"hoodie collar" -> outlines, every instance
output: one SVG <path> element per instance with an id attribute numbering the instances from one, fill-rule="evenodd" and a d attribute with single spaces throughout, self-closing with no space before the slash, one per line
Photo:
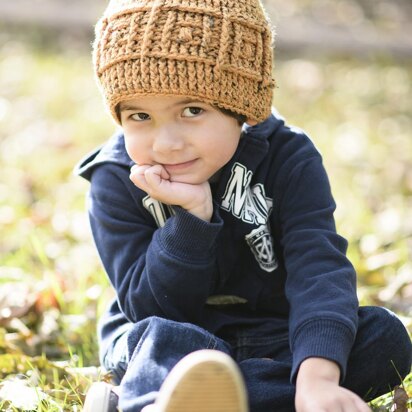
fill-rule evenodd
<path id="1" fill-rule="evenodd" d="M 253 126 L 251 126 L 246 123 L 245 122 L 242 128 L 242 134 L 247 135 L 262 139 L 263 138 L 268 138 L 280 125 L 280 124 L 284 123 L 284 119 L 276 109 L 272 106 L 272 111 L 270 116 L 264 121 Z"/>
<path id="2" fill-rule="evenodd" d="M 127 153 L 125 147 L 124 136 L 122 130 L 120 129 L 103 145 L 97 148 L 87 155 L 75 166 L 74 173 L 90 181 L 93 169 L 97 166 L 106 163 L 116 164 L 130 168 L 134 163 Z"/>

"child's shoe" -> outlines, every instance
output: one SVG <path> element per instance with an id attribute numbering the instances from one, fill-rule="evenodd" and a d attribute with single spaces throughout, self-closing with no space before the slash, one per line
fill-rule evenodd
<path id="1" fill-rule="evenodd" d="M 214 350 L 201 350 L 192 353 L 183 358 L 172 370 L 165 380 L 159 392 L 158 397 L 153 405 L 146 406 L 141 412 L 248 412 L 246 389 L 241 374 L 235 362 L 225 353 Z"/>
<path id="2" fill-rule="evenodd" d="M 108 383 L 104 382 L 96 382 L 92 384 L 87 393 L 85 401 L 83 408 L 83 412 L 118 412 L 117 404 L 118 406 L 118 396 L 115 391 L 116 390 L 114 386 Z"/>

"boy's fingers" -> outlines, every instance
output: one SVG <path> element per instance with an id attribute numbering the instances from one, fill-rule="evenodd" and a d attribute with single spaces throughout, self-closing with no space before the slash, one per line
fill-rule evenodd
<path id="1" fill-rule="evenodd" d="M 158 198 L 158 200 L 163 199 L 167 194 L 167 190 L 170 176 L 166 170 L 160 165 L 137 165 L 137 164 L 131 167 L 129 178 L 135 185 L 148 194 L 153 197 Z"/>
<path id="2" fill-rule="evenodd" d="M 134 164 L 136 165 L 133 165 L 130 171 L 131 176 L 132 175 L 137 174 L 145 174 L 149 169 L 151 173 L 159 174 L 158 175 L 163 179 L 169 180 L 170 177 L 167 171 L 163 166 L 159 165 L 140 165 Z"/>
<path id="3" fill-rule="evenodd" d="M 164 168 L 163 166 L 159 165 L 155 165 L 150 168 L 146 169 L 144 173 L 147 183 L 154 189 L 159 189 L 161 185 L 164 186 L 168 187 L 170 182 L 169 179 L 170 177 L 168 173 Z"/>
<path id="4" fill-rule="evenodd" d="M 131 168 L 129 177 L 130 179 L 136 186 L 145 191 L 147 191 L 147 184 L 145 176 L 145 171 L 151 167 L 150 165 L 135 165 Z"/>
<path id="5" fill-rule="evenodd" d="M 161 174 L 162 179 L 169 180 L 170 180 L 170 176 L 166 169 L 164 167 L 160 168 L 162 169 Z"/>
<path id="6" fill-rule="evenodd" d="M 169 187 L 169 179 L 168 181 L 169 176 L 160 165 L 156 165 L 145 171 L 144 176 L 148 185 L 149 185 L 152 190 L 164 195 L 167 193 L 163 193 L 166 188 Z"/>
<path id="7" fill-rule="evenodd" d="M 367 404 L 367 403 L 362 400 L 359 396 L 353 393 L 351 393 L 351 409 L 348 410 L 352 410 L 356 412 L 371 412 L 371 410 Z"/>
<path id="8" fill-rule="evenodd" d="M 371 412 L 371 411 L 370 407 L 361 399 L 360 398 L 356 399 L 356 405 L 359 412 Z"/>
<path id="9" fill-rule="evenodd" d="M 153 189 L 157 189 L 160 185 L 162 181 L 163 180 L 161 175 L 162 173 L 161 166 L 153 166 L 153 167 L 146 170 L 145 170 L 144 174 L 146 181 Z"/>
<path id="10" fill-rule="evenodd" d="M 139 174 L 143 174 L 145 171 L 146 170 L 152 167 L 151 165 L 140 165 L 134 164 L 136 165 L 133 165 L 130 171 L 131 176 L 132 175 Z"/>
<path id="11" fill-rule="evenodd" d="M 152 167 L 153 166 L 147 165 L 135 165 L 131 167 L 129 178 L 135 183 L 144 181 L 145 179 L 144 174 L 145 176 L 145 171 Z"/>
<path id="12" fill-rule="evenodd" d="M 146 173 L 147 172 L 155 174 L 161 177 L 161 179 L 169 180 L 170 176 L 169 175 L 165 168 L 162 165 L 158 164 L 153 166 L 152 166 L 144 172 Z"/>
<path id="13" fill-rule="evenodd" d="M 135 174 L 130 174 L 129 178 L 136 186 L 145 191 L 147 191 L 147 183 L 144 175 L 139 173 L 133 173 Z"/>

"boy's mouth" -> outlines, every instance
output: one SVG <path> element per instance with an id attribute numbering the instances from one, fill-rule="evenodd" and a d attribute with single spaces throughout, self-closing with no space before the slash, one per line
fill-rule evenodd
<path id="1" fill-rule="evenodd" d="M 163 164 L 163 166 L 167 171 L 169 173 L 173 172 L 177 172 L 182 171 L 191 167 L 198 159 L 195 159 L 185 162 L 170 164 Z"/>

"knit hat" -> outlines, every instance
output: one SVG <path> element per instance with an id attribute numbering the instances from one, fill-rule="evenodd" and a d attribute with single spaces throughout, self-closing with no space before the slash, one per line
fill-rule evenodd
<path id="1" fill-rule="evenodd" d="M 262 121 L 270 115 L 273 89 L 275 84 L 272 78 L 272 34 L 269 21 L 259 0 L 111 0 L 96 28 L 93 57 L 96 74 L 106 101 L 115 120 L 120 123 L 115 109 L 119 102 L 147 95 L 186 96 L 244 115 L 251 120 Z"/>

